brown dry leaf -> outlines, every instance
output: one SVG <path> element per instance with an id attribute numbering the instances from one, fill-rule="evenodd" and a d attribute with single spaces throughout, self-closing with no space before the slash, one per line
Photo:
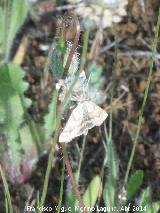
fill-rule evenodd
<path id="1" fill-rule="evenodd" d="M 130 3 L 132 5 L 131 8 L 131 13 L 133 17 L 137 20 L 141 17 L 141 13 L 142 13 L 140 6 L 139 1 L 132 0 Z"/>
<path id="2" fill-rule="evenodd" d="M 124 109 L 124 102 L 122 100 L 118 100 L 118 102 L 116 102 L 116 99 L 115 99 L 112 104 L 112 111 L 114 116 L 117 117 L 119 112 L 119 111 Z M 115 104 L 114 102 L 115 100 Z"/>
<path id="3" fill-rule="evenodd" d="M 141 93 L 144 93 L 146 85 L 146 82 L 142 80 L 143 81 L 140 81 L 138 89 Z"/>
<path id="4" fill-rule="evenodd" d="M 119 67 L 114 70 L 115 74 L 115 75 L 118 79 L 121 75 L 121 69 Z"/>
<path id="5" fill-rule="evenodd" d="M 135 113 L 134 103 L 127 106 L 129 107 L 127 107 L 128 113 L 128 117 L 131 118 L 136 117 L 136 111 Z M 129 91 L 127 98 L 127 102 L 130 103 L 134 102 L 133 94 L 130 92 Z"/>
<path id="6" fill-rule="evenodd" d="M 146 155 L 145 149 L 143 144 L 139 144 L 138 146 L 138 150 L 141 155 L 144 156 Z"/>
<path id="7" fill-rule="evenodd" d="M 158 170 L 160 170 L 160 144 L 158 144 L 154 153 L 155 153 L 155 168 Z"/>
<path id="8" fill-rule="evenodd" d="M 155 86 L 156 87 L 157 93 L 159 93 L 160 95 L 160 83 L 158 81 Z"/>
<path id="9" fill-rule="evenodd" d="M 136 24 L 132 22 L 128 22 L 126 25 L 126 32 L 133 33 L 135 33 L 137 30 L 137 25 Z"/>
<path id="10" fill-rule="evenodd" d="M 14 63 L 20 65 L 22 64 L 27 50 L 28 45 L 28 41 L 29 41 L 27 36 L 24 36 L 22 39 L 22 40 L 18 49 L 14 57 L 13 62 Z"/>
<path id="11" fill-rule="evenodd" d="M 41 15 L 45 14 L 45 13 L 53 11 L 55 9 L 54 2 L 53 0 L 43 0 L 45 1 L 38 2 L 36 6 L 38 10 L 38 13 Z"/>
<path id="12" fill-rule="evenodd" d="M 149 165 L 149 163 L 147 158 L 144 158 L 144 164 L 147 168 Z"/>
<path id="13" fill-rule="evenodd" d="M 127 41 L 127 44 L 130 46 L 135 46 L 137 44 L 135 39 L 131 38 L 130 37 Z"/>
<path id="14" fill-rule="evenodd" d="M 36 67 L 39 68 L 43 67 L 45 63 L 46 59 L 44 56 L 36 56 L 34 62 Z"/>
<path id="15" fill-rule="evenodd" d="M 133 133 L 130 135 L 133 135 L 136 131 L 137 127 L 136 124 L 132 123 L 127 120 L 126 120 L 122 121 L 122 122 L 125 129 L 126 130 L 130 133 Z"/>
<path id="16" fill-rule="evenodd" d="M 142 69 L 147 67 L 149 60 L 148 60 L 146 56 L 146 58 L 144 57 L 142 58 L 138 58 L 140 59 L 136 62 L 139 64 L 139 68 Z"/>

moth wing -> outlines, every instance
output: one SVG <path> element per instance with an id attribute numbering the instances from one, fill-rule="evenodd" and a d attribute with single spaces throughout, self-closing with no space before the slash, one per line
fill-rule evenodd
<path id="1" fill-rule="evenodd" d="M 87 110 L 88 118 L 89 123 L 91 123 L 91 128 L 95 126 L 100 126 L 104 121 L 107 117 L 108 115 L 105 110 L 104 110 L 93 102 L 91 101 L 86 101 L 84 102 L 84 106 Z"/>
<path id="2" fill-rule="evenodd" d="M 78 104 L 78 106 L 73 110 L 65 127 L 60 135 L 59 140 L 60 143 L 65 143 L 69 142 L 73 139 L 83 134 L 85 135 L 87 134 L 89 129 L 93 128 L 95 126 L 100 126 L 104 121 L 107 117 L 108 115 L 104 110 L 94 103 L 90 101 L 85 101 L 83 102 Z"/>
<path id="3" fill-rule="evenodd" d="M 69 142 L 76 137 L 80 136 L 80 135 L 84 133 L 81 133 L 81 126 L 83 125 L 84 115 L 84 111 L 83 104 L 80 103 L 72 112 L 66 124 L 66 125 L 61 133 L 59 137 L 59 142 L 61 143 L 65 142 L 63 143 L 67 143 Z"/>

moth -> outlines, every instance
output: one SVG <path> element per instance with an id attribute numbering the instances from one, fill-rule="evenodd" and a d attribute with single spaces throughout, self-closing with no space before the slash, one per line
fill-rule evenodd
<path id="1" fill-rule="evenodd" d="M 101 108 L 92 101 L 90 99 L 87 95 L 87 81 L 84 71 L 80 76 L 80 78 L 75 86 L 75 90 L 74 88 L 71 96 L 71 100 L 73 100 L 77 102 L 78 103 L 71 113 L 71 114 L 64 128 L 59 137 L 59 142 L 62 143 L 67 143 L 71 141 L 75 138 L 81 135 L 87 135 L 89 129 L 90 129 L 96 126 L 100 126 L 104 121 L 107 118 L 108 114 Z M 62 101 L 65 95 L 64 94 L 70 85 L 72 83 L 68 84 L 68 79 L 66 79 L 63 83 L 62 89 L 63 88 L 62 94 L 63 98 L 61 96 Z"/>
<path id="2" fill-rule="evenodd" d="M 73 109 L 73 110 L 61 134 L 60 133 L 59 142 L 62 143 L 67 143 L 71 141 L 75 138 L 81 135 L 87 135 L 89 129 L 90 129 L 96 126 L 100 126 L 104 121 L 107 118 L 108 114 L 101 108 L 93 102 L 88 100 L 81 102 L 80 101 L 75 109 Z"/>

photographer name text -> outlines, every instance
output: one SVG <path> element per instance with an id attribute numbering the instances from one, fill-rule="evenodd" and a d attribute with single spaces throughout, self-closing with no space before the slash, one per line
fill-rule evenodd
<path id="1" fill-rule="evenodd" d="M 119 208 L 115 206 L 113 207 L 103 207 L 96 205 L 98 206 L 92 207 L 85 207 L 75 206 L 74 209 L 75 212 L 83 212 L 87 210 L 89 212 L 121 212 L 127 212 L 131 210 L 134 212 L 145 212 L 147 210 L 146 206 L 131 206 L 131 204 L 129 204 L 125 206 L 122 206 Z M 47 212 L 52 212 L 54 210 L 58 211 L 59 207 L 57 206 L 52 207 L 48 206 L 48 207 L 43 206 L 39 207 L 27 206 L 27 212 L 36 212 L 38 209 L 38 211 Z M 73 208 L 71 207 L 60 207 L 60 212 L 72 212 Z"/>

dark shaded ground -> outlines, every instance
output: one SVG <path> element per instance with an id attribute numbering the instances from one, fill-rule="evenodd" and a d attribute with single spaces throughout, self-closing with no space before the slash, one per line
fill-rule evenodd
<path id="1" fill-rule="evenodd" d="M 144 14 L 137 0 L 130 0 L 128 7 L 128 16 L 124 18 L 120 24 L 113 25 L 112 29 L 108 29 L 104 31 L 104 39 L 102 48 L 109 45 L 113 41 L 115 36 L 119 39 L 123 39 L 118 44 L 118 65 L 114 71 L 116 76 L 116 86 L 114 99 L 118 98 L 122 92 L 121 85 L 125 85 L 130 90 L 124 97 L 113 106 L 113 139 L 119 160 L 120 170 L 120 176 L 124 177 L 126 167 L 133 143 L 132 137 L 134 137 L 137 122 L 138 118 L 137 115 L 142 103 L 145 86 L 145 81 L 147 77 L 148 66 L 150 57 L 147 57 L 148 52 L 151 53 L 151 49 L 159 6 L 160 6 L 159 0 L 149 0 L 145 1 L 146 9 Z M 159 94 L 160 90 L 160 57 L 154 69 L 153 76 L 143 120 L 143 124 L 136 153 L 132 167 L 132 172 L 138 169 L 143 169 L 145 174 L 143 187 L 152 186 L 153 194 L 153 200 L 160 200 L 160 124 L 160 98 Z M 55 23 L 56 16 L 46 12 L 39 21 L 29 19 L 20 35 L 20 37 L 26 34 L 29 38 L 28 47 L 23 64 L 27 74 L 27 80 L 30 84 L 30 88 L 27 94 L 33 101 L 33 105 L 30 111 L 35 120 L 41 119 L 40 114 L 42 111 L 44 113 L 51 96 L 50 95 L 53 88 L 52 84 L 52 80 L 49 82 L 47 91 L 40 90 L 40 83 L 43 76 L 43 69 L 48 51 L 41 51 L 41 44 L 50 45 L 56 30 Z M 104 154 L 103 146 L 99 137 L 93 129 L 87 137 L 88 141 L 85 150 L 84 162 L 82 166 L 82 184 L 84 185 L 90 181 L 94 175 L 99 174 Z M 33 197 L 36 197 L 35 191 L 42 189 L 47 162 L 47 156 L 43 156 L 40 160 L 28 182 L 20 186 L 10 185 L 11 195 L 12 195 L 15 212 L 19 213 L 23 212 L 24 204 L 28 197 L 27 191 L 34 187 Z M 47 193 L 46 205 L 52 205 L 57 204 L 60 185 L 60 175 L 62 160 L 61 150 L 58 150 L 55 165 L 50 178 L 48 194 Z M 101 54 L 98 60 L 103 67 L 107 86 L 111 80 L 111 73 L 113 72 L 114 52 L 114 47 L 109 50 Z M 69 155 L 72 160 L 73 168 L 77 169 L 77 153 L 74 142 L 69 145 Z M 3 195 L 2 184 L 0 184 L 0 197 Z M 4 209 L 4 202 L 0 202 L 0 208 Z M 143 51 L 144 56 L 140 57 L 138 51 Z M 108 102 L 103 107 L 108 107 L 109 99 Z M 134 57 L 129 54 L 134 52 Z M 66 175 L 66 183 L 68 178 Z"/>

